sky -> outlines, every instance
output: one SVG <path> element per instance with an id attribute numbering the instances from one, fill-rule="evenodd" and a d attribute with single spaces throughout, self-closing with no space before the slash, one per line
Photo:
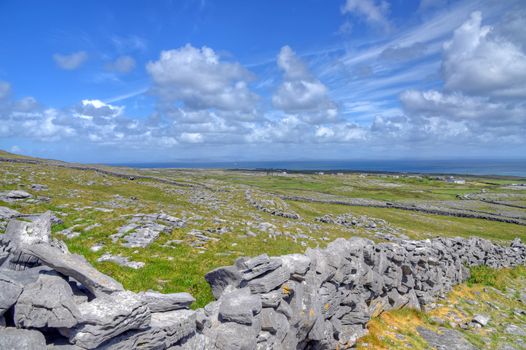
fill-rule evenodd
<path id="1" fill-rule="evenodd" d="M 451 1 L 447 0 L 162 0 L 156 1 L 0 0 L 0 149 L 33 156 L 81 162 L 135 162 L 390 159 L 525 159 L 526 152 L 526 0 Z"/>

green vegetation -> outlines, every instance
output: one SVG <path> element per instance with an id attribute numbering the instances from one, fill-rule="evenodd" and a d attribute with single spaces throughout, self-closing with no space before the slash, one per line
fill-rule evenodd
<path id="1" fill-rule="evenodd" d="M 526 337 L 512 334 L 505 330 L 510 324 L 520 329 L 526 329 L 526 317 L 523 312 L 525 299 L 522 295 L 526 289 L 526 267 L 521 267 L 497 270 L 485 267 L 476 267 L 471 269 L 471 278 L 464 284 L 458 285 L 448 294 L 447 298 L 437 303 L 437 307 L 429 312 L 425 313 L 419 311 L 404 309 L 386 312 L 375 318 L 368 325 L 369 334 L 359 340 L 357 349 L 393 350 L 410 348 L 417 350 L 430 349 L 429 345 L 417 331 L 418 327 L 426 328 L 438 333 L 442 332 L 444 328 L 457 331 L 478 349 L 503 349 L 511 344 L 522 343 Z M 490 320 L 486 326 L 482 327 L 467 326 L 476 314 L 488 316 Z"/>
<path id="2" fill-rule="evenodd" d="M 324 199 L 370 199 L 430 204 L 446 208 L 465 208 L 472 211 L 525 219 L 526 209 L 458 199 L 456 195 L 469 193 L 504 196 L 505 203 L 518 204 L 526 202 L 526 190 L 505 188 L 509 184 L 525 180 L 469 177 L 465 184 L 454 184 L 424 176 L 347 174 L 341 175 L 294 174 L 268 174 L 261 172 L 210 170 L 142 169 L 112 169 L 126 174 L 150 176 L 192 184 L 196 187 L 175 186 L 150 179 L 136 180 L 58 166 L 55 162 L 32 164 L 0 162 L 0 192 L 18 189 L 29 192 L 33 199 L 7 202 L 0 201 L 0 205 L 28 214 L 52 210 L 64 223 L 53 226 L 53 234 L 66 242 L 71 251 L 83 255 L 101 271 L 119 280 L 126 288 L 136 291 L 151 289 L 166 292 L 188 291 L 196 297 L 195 307 L 203 306 L 213 298 L 210 289 L 204 278 L 205 273 L 217 267 L 232 264 L 237 258 L 265 253 L 275 255 L 303 252 L 308 247 L 321 247 L 339 237 L 363 236 L 377 241 L 385 238 L 377 232 L 422 239 L 439 236 L 478 236 L 502 242 L 525 236 L 526 226 L 501 222 L 436 215 L 388 208 L 360 207 L 299 201 L 281 200 L 276 194 Z M 147 248 L 125 248 L 121 239 L 114 242 L 110 236 L 129 223 L 130 215 L 139 214 L 164 213 L 185 220 L 185 226 L 162 234 Z M 317 218 L 327 214 L 335 216 L 349 213 L 365 222 L 376 222 L 375 226 L 360 225 L 350 226 L 317 222 Z M 122 255 L 133 261 L 145 262 L 145 267 L 136 270 L 107 262 L 96 262 L 103 254 Z M 256 208 L 245 197 L 249 189 L 254 198 L 270 208 L 299 214 L 300 219 L 284 218 Z M 195 230 L 211 238 L 208 242 L 199 244 Z M 78 237 L 68 238 L 62 233 L 65 228 L 78 233 Z M 48 190 L 38 191 L 31 188 L 32 184 L 46 185 Z M 90 249 L 95 245 L 104 245 L 98 252 Z M 9 153 L 0 153 L 0 157 L 10 157 Z"/>

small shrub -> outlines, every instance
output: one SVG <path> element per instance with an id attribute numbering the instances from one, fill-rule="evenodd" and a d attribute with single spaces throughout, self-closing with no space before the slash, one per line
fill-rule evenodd
<path id="1" fill-rule="evenodd" d="M 497 279 L 499 271 L 486 266 L 477 266 L 470 269 L 470 277 L 467 282 L 468 286 L 472 287 L 475 284 L 480 284 L 500 289 L 504 286 L 498 286 Z"/>

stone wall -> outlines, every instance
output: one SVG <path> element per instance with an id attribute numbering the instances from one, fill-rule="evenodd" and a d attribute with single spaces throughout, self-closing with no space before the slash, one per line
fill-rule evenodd
<path id="1" fill-rule="evenodd" d="M 434 300 L 468 277 L 468 266 L 484 264 L 496 268 L 525 264 L 526 246 L 517 239 L 510 246 L 504 247 L 479 238 L 439 238 L 431 240 L 376 244 L 369 240 L 360 238 L 338 239 L 323 249 L 309 249 L 303 254 L 294 254 L 277 257 L 262 256 L 238 259 L 234 265 L 216 269 L 206 275 L 217 300 L 198 310 L 189 310 L 193 297 L 186 293 L 162 294 L 154 292 L 134 293 L 125 290 L 118 282 L 96 270 L 81 257 L 68 252 L 64 244 L 50 238 L 50 215 L 46 214 L 32 222 L 10 221 L 5 235 L 0 236 L 0 348 L 69 349 L 330 349 L 350 347 L 366 330 L 365 326 L 370 319 L 386 310 L 407 307 L 419 309 L 430 307 Z"/>

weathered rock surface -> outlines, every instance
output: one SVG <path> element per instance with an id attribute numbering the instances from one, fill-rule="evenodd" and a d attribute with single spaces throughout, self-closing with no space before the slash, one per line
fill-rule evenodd
<path id="1" fill-rule="evenodd" d="M 418 333 L 427 341 L 429 345 L 438 350 L 477 350 L 477 348 L 467 341 L 460 332 L 453 330 L 444 328 L 440 328 L 438 333 L 423 327 L 417 327 Z"/>
<path id="2" fill-rule="evenodd" d="M 40 274 L 37 281 L 25 287 L 16 304 L 14 316 L 15 326 L 22 328 L 70 328 L 75 326 L 80 315 L 74 300 L 73 292 L 69 284 L 63 279 L 55 274 L 45 274 Z"/>
<path id="3" fill-rule="evenodd" d="M 99 262 L 103 262 L 107 261 L 115 263 L 121 266 L 128 267 L 134 269 L 138 269 L 143 268 L 145 264 L 144 262 L 130 261 L 129 258 L 118 255 L 105 254 L 96 260 Z"/>
<path id="4" fill-rule="evenodd" d="M 187 310 L 177 310 L 175 311 L 156 313 L 152 313 L 150 323 L 148 328 L 144 330 L 134 331 L 129 331 L 109 341 L 101 346 L 106 350 L 118 350 L 139 349 L 143 350 L 150 349 L 169 349 L 183 339 L 195 335 L 196 327 L 196 320 L 195 311 Z M 195 348 L 185 348 L 189 350 Z"/>
<path id="5" fill-rule="evenodd" d="M 123 290 L 122 285 L 110 277 L 103 274 L 98 271 L 81 256 L 74 254 L 65 253 L 59 249 L 43 242 L 38 242 L 31 245 L 25 245 L 22 249 L 25 254 L 32 256 L 38 259 L 44 264 L 67 276 L 72 277 L 83 285 L 92 293 L 97 296 L 104 294 L 117 292 Z"/>
<path id="6" fill-rule="evenodd" d="M 150 311 L 137 295 L 131 292 L 124 291 L 111 294 L 113 295 L 100 296 L 89 302 L 78 305 L 78 309 L 80 314 L 79 323 L 76 327 L 69 329 L 62 329 L 61 333 L 69 338 L 70 342 L 86 349 L 93 349 L 97 347 L 101 344 L 129 330 L 147 328 L 150 322 Z"/>
<path id="7" fill-rule="evenodd" d="M 126 247 L 146 247 L 154 241 L 163 233 L 168 233 L 175 228 L 184 227 L 185 221 L 161 212 L 160 214 L 139 214 L 133 215 L 128 224 L 119 228 L 118 232 L 110 237 L 116 242 L 120 237 L 125 241 L 122 245 Z"/>
<path id="8" fill-rule="evenodd" d="M 0 271 L 0 317 L 10 308 L 16 303 L 19 297 L 23 290 L 23 286 L 16 281 L 7 276 Z"/>
<path id="9" fill-rule="evenodd" d="M 0 328 L 0 349 L 5 350 L 18 350 L 22 349 L 41 350 L 46 350 L 46 342 L 45 338 L 43 334 L 35 330 L 31 330 L 11 328 Z"/>
<path id="10" fill-rule="evenodd" d="M 156 292 L 144 292 L 139 294 L 140 299 L 146 303 L 149 308 L 151 312 L 164 312 L 176 310 L 181 309 L 186 309 L 196 300 L 193 296 L 188 293 L 180 293 L 164 294 Z"/>
<path id="11" fill-rule="evenodd" d="M 223 322 L 235 322 L 241 324 L 251 325 L 255 315 L 259 314 L 262 308 L 261 297 L 258 295 L 252 295 L 249 289 L 244 288 L 226 294 L 221 298 L 221 302 L 219 308 L 219 319 Z"/>

